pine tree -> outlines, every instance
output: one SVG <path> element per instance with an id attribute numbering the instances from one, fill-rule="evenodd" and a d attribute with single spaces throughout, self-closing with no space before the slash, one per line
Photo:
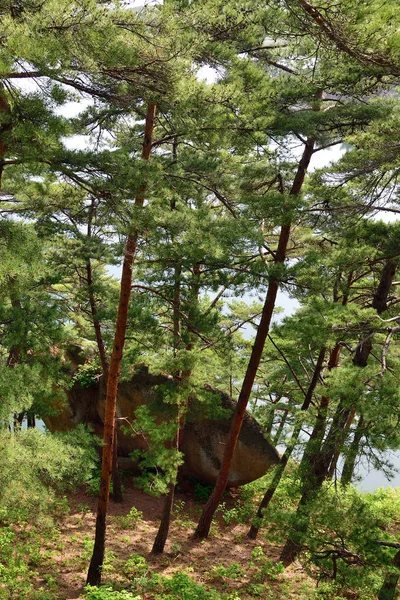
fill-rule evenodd
<path id="1" fill-rule="evenodd" d="M 106 523 L 113 457 L 113 448 L 115 437 L 115 427 L 116 405 L 120 365 L 122 358 L 126 332 L 129 301 L 131 292 L 132 276 L 132 268 L 134 261 L 139 232 L 135 231 L 128 235 L 124 251 L 124 260 L 121 278 L 120 297 L 113 348 L 108 372 L 104 427 L 104 442 L 102 458 L 102 468 L 99 499 L 96 523 L 96 535 L 92 558 L 90 564 L 87 579 L 88 585 L 98 585 L 101 580 L 101 573 L 104 557 L 105 545 Z M 153 133 L 156 105 L 149 104 L 146 119 L 142 156 L 144 161 L 148 161 L 150 157 L 153 138 Z M 143 206 L 146 189 L 145 183 L 139 191 L 135 199 L 135 204 L 138 208 Z"/>

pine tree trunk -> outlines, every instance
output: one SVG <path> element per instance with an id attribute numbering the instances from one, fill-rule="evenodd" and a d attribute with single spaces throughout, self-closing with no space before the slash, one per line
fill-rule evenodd
<path id="1" fill-rule="evenodd" d="M 307 533 L 310 514 L 309 513 L 309 507 L 310 503 L 318 491 L 321 485 L 323 480 L 313 479 L 312 483 L 306 486 L 304 490 L 296 511 L 296 516 L 298 523 L 293 527 L 282 551 L 279 559 L 282 563 L 284 567 L 286 567 L 293 563 L 302 550 L 304 541 L 304 537 Z"/>
<path id="2" fill-rule="evenodd" d="M 276 470 L 272 481 L 259 506 L 256 517 L 260 524 L 264 512 L 268 507 L 280 482 L 290 457 L 295 447 L 303 425 L 303 420 L 300 419 L 294 429 L 291 438 Z M 321 373 L 326 352 L 326 348 L 322 348 L 319 354 L 312 379 L 309 385 L 302 408 L 302 410 L 306 410 L 309 406 Z M 250 539 L 256 539 L 260 526 L 253 524 L 247 534 Z"/>
<path id="3" fill-rule="evenodd" d="M 372 307 L 376 309 L 377 313 L 380 314 L 386 310 L 387 310 L 387 302 L 389 294 L 391 289 L 398 264 L 394 259 L 388 259 L 384 265 L 379 283 L 373 298 Z"/>
<path id="4" fill-rule="evenodd" d="M 152 549 L 152 554 L 162 554 L 164 551 L 165 544 L 168 536 L 170 524 L 170 519 L 172 511 L 174 501 L 175 491 L 175 483 L 170 483 L 169 485 L 168 492 L 164 500 L 163 511 L 159 527 Z"/>
<path id="5" fill-rule="evenodd" d="M 393 572 L 386 575 L 384 582 L 379 592 L 378 596 L 378 600 L 395 600 L 396 596 L 396 590 L 397 586 L 400 576 L 400 549 L 396 554 L 391 564 L 396 568 L 397 572 Z"/>
<path id="6" fill-rule="evenodd" d="M 282 415 L 281 418 L 279 425 L 273 437 L 272 441 L 272 445 L 277 446 L 280 440 L 284 427 L 286 423 L 289 412 L 288 410 L 285 410 Z"/>
<path id="7" fill-rule="evenodd" d="M 162 554 L 169 534 L 170 522 L 174 501 L 176 484 L 172 481 L 168 487 L 168 492 L 164 500 L 163 511 L 159 527 L 152 549 L 152 554 Z M 175 266 L 174 275 L 173 325 L 174 345 L 174 357 L 177 357 L 179 348 L 181 344 L 181 284 L 182 266 L 179 261 Z M 177 434 L 175 440 L 175 447 L 178 452 L 182 449 L 184 430 L 189 401 L 187 399 L 181 415 L 179 415 L 180 407 L 178 407 L 178 425 Z M 181 381 L 189 378 L 192 372 L 188 371 L 182 372 L 178 371 L 173 374 L 178 386 Z M 195 266 L 194 271 L 195 279 L 197 283 L 193 292 L 194 301 L 198 304 L 199 284 L 198 286 L 199 269 Z M 187 352 L 192 350 L 192 344 L 190 340 L 186 347 Z M 174 158 L 176 161 L 177 155 L 177 147 L 175 142 L 174 147 Z M 171 205 L 171 211 L 176 208 L 175 203 Z M 179 467 L 176 473 L 176 480 L 178 477 Z M 190 321 L 190 315 L 188 320 Z"/>
<path id="8" fill-rule="evenodd" d="M 364 419 L 362 415 L 359 418 L 357 426 L 352 443 L 351 444 L 343 467 L 341 479 L 341 484 L 344 486 L 350 484 L 353 477 L 356 459 L 358 455 L 360 443 L 362 438 L 365 431 L 364 424 Z"/>
<path id="9" fill-rule="evenodd" d="M 327 413 L 330 399 L 326 396 L 322 396 L 320 406 L 316 421 L 302 458 L 299 469 L 303 476 L 303 492 L 296 513 L 296 517 L 306 517 L 302 525 L 293 526 L 281 554 L 280 559 L 284 566 L 288 566 L 296 559 L 302 548 L 303 537 L 307 531 L 308 526 L 307 517 L 305 514 L 306 506 L 313 496 L 314 489 L 318 491 L 320 486 L 319 481 L 322 472 L 321 465 L 321 448 L 326 429 Z M 330 371 L 338 365 L 341 350 L 341 346 L 337 344 L 330 353 L 328 364 L 328 370 Z"/>
<path id="10" fill-rule="evenodd" d="M 263 432 L 266 438 L 272 443 L 271 438 L 272 430 L 274 422 L 275 413 L 275 409 L 271 406 L 268 416 L 266 424 L 263 430 Z M 230 389 L 232 392 L 232 386 L 231 384 Z M 232 394 L 229 395 L 232 397 Z"/>
<path id="11" fill-rule="evenodd" d="M 28 429 L 37 427 L 36 426 L 36 423 L 35 416 L 34 412 L 30 411 L 28 411 L 27 414 L 27 427 Z"/>
<path id="12" fill-rule="evenodd" d="M 97 305 L 93 288 L 93 273 L 90 258 L 88 258 L 86 266 L 88 291 L 94 330 L 101 363 L 103 372 L 103 377 L 106 381 L 108 377 L 109 365 L 106 354 L 104 342 L 101 329 L 101 325 L 98 316 Z M 119 503 L 123 502 L 122 486 L 119 474 L 118 461 L 117 423 L 115 423 L 114 430 L 113 460 L 112 465 L 112 478 L 113 486 L 112 501 Z M 87 233 L 88 238 L 91 238 L 92 223 L 94 208 L 94 199 L 92 199 L 92 203 L 90 208 L 89 215 Z"/>
<path id="13" fill-rule="evenodd" d="M 389 259 L 385 264 L 383 268 L 378 286 L 373 297 L 372 305 L 380 315 L 386 309 L 388 297 L 392 284 L 396 270 L 396 263 Z M 333 442 L 335 446 L 327 476 L 328 479 L 332 478 L 347 435 L 356 414 L 354 405 L 347 411 L 348 415 L 347 420 L 341 432 L 338 428 L 335 441 Z M 363 368 L 367 366 L 369 357 L 372 351 L 373 341 L 373 333 L 357 348 L 353 361 L 353 365 Z M 356 456 L 354 456 L 353 464 L 352 471 L 353 469 Z"/>
<path id="14" fill-rule="evenodd" d="M 2 178 L 4 167 L 5 156 L 7 151 L 7 146 L 4 140 L 4 134 L 11 130 L 12 126 L 11 122 L 6 119 L 5 116 L 6 115 L 11 118 L 11 113 L 10 106 L 4 93 L 4 88 L 0 86 L 0 113 L 1 117 L 0 122 L 1 122 L 0 129 L 0 191 L 2 188 Z"/>
<path id="15" fill-rule="evenodd" d="M 122 487 L 119 470 L 118 461 L 118 440 L 117 425 L 117 421 L 115 421 L 114 430 L 113 452 L 112 463 L 112 479 L 113 489 L 111 497 L 113 502 L 118 503 L 123 503 L 123 498 Z"/>
<path id="16" fill-rule="evenodd" d="M 338 436 L 337 441 L 331 462 L 328 470 L 327 479 L 332 479 L 335 473 L 339 457 L 343 449 L 344 444 L 348 435 L 356 414 L 355 407 L 353 406 L 350 411 L 349 415 L 343 429 L 342 433 Z"/>
<path id="17" fill-rule="evenodd" d="M 193 537 L 201 539 L 208 536 L 213 516 L 219 504 L 227 484 L 234 451 L 240 432 L 243 420 L 269 330 L 279 286 L 279 276 L 274 275 L 270 280 L 261 319 L 239 397 L 233 416 L 231 427 L 227 440 L 220 470 L 214 489 L 204 509 Z M 290 193 L 292 195 L 300 194 L 307 169 L 313 153 L 315 140 L 307 140 Z M 274 260 L 274 265 L 282 265 L 285 260 L 291 228 L 291 223 L 282 225 L 277 249 Z"/>
<path id="18" fill-rule="evenodd" d="M 322 487 L 323 482 L 327 479 L 330 466 L 335 453 L 336 445 L 339 436 L 343 435 L 343 429 L 348 419 L 350 411 L 341 400 L 334 417 L 327 437 L 320 452 L 315 453 L 310 460 L 310 470 L 308 470 L 306 483 L 298 506 L 296 516 L 299 524 L 293 527 L 280 556 L 281 561 L 285 567 L 289 566 L 297 557 L 302 549 L 305 535 L 308 529 L 309 516 L 309 511 L 308 507 L 310 503 Z M 320 434 L 318 439 L 322 439 Z"/>
<path id="19" fill-rule="evenodd" d="M 161 554 L 164 552 L 165 544 L 167 540 L 170 526 L 170 520 L 174 502 L 175 490 L 176 485 L 175 482 L 171 482 L 168 488 L 168 492 L 164 500 L 163 511 L 159 527 L 152 549 L 152 554 Z M 186 417 L 186 410 L 187 406 L 185 406 L 185 414 L 179 419 L 177 435 L 175 441 L 176 450 L 178 451 L 182 448 L 183 434 Z M 179 467 L 176 475 L 178 475 Z"/>
<path id="20" fill-rule="evenodd" d="M 302 422 L 299 421 L 294 430 L 288 445 L 280 460 L 279 464 L 276 468 L 273 479 L 259 506 L 256 514 L 257 524 L 252 524 L 247 534 L 250 539 L 256 539 L 261 525 L 261 520 L 263 517 L 264 512 L 268 507 L 280 482 L 286 467 L 297 441 L 301 430 Z"/>
<path id="21" fill-rule="evenodd" d="M 106 527 L 106 520 L 108 508 L 113 455 L 113 449 L 118 383 L 127 325 L 128 311 L 132 281 L 132 271 L 136 249 L 138 233 L 128 235 L 124 251 L 124 257 L 120 288 L 120 296 L 115 335 L 108 374 L 104 426 L 104 443 L 102 459 L 102 467 L 96 526 L 94 549 L 87 577 L 87 583 L 94 586 L 100 584 L 102 567 L 104 558 Z M 155 104 L 149 104 L 147 112 L 142 157 L 145 161 L 150 159 L 155 115 Z M 146 185 L 143 185 L 134 201 L 136 205 L 143 206 Z"/>
<path id="22" fill-rule="evenodd" d="M 339 403 L 323 446 L 322 441 L 325 429 L 317 422 L 316 427 L 321 428 L 317 439 L 311 436 L 308 447 L 315 442 L 315 451 L 305 453 L 301 462 L 306 464 L 303 493 L 297 511 L 297 515 L 301 520 L 301 525 L 293 528 L 282 551 L 280 558 L 284 566 L 288 566 L 296 559 L 302 548 L 303 541 L 308 528 L 308 522 L 307 505 L 318 492 L 323 484 L 324 480 L 328 478 L 331 468 L 335 465 L 344 443 L 346 435 L 346 424 L 350 423 L 355 414 L 353 406 L 347 406 L 342 398 Z M 390 288 L 388 281 L 392 282 L 396 270 L 388 267 L 389 260 L 383 269 L 378 287 L 373 300 L 380 308 L 385 307 Z M 372 349 L 372 333 L 358 347 L 353 360 L 353 365 L 363 368 L 367 365 L 368 359 Z M 322 442 L 318 451 L 318 439 Z"/>

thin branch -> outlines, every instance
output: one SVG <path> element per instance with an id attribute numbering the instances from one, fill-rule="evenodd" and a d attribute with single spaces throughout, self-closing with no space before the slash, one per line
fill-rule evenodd
<path id="1" fill-rule="evenodd" d="M 284 354 L 279 348 L 274 341 L 270 335 L 268 333 L 268 338 L 281 356 L 288 367 L 294 378 L 298 386 L 302 392 L 305 397 L 307 396 L 307 393 L 303 387 L 296 374 L 289 363 Z"/>

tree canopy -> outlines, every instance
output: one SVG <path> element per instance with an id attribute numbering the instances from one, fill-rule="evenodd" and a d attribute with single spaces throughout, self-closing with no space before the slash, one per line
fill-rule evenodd
<path id="1" fill-rule="evenodd" d="M 216 485 L 194 535 L 205 538 L 227 483 L 232 457 L 246 409 L 251 410 L 271 442 L 283 448 L 282 457 L 253 521 L 250 538 L 266 525 L 275 490 L 286 481 L 288 465 L 295 464 L 297 509 L 291 512 L 280 560 L 288 567 L 306 548 L 313 560 L 331 560 L 336 541 L 319 541 L 318 519 L 330 520 L 317 507 L 321 498 L 330 506 L 333 501 L 331 482 L 340 480 L 348 511 L 360 509 L 348 486 L 357 479 L 357 464 L 364 459 L 390 476 L 394 472 L 387 452 L 399 450 L 399 280 L 400 242 L 398 185 L 399 165 L 399 14 L 395 0 L 385 2 L 249 0 L 168 1 L 133 9 L 129 2 L 31 0 L 0 3 L 0 377 L 0 422 L 17 435 L 21 423 L 56 414 L 69 389 L 86 378 L 103 379 L 107 390 L 104 427 L 103 472 L 99 506 L 103 545 L 89 571 L 88 584 L 100 583 L 113 450 L 117 454 L 115 427 L 118 380 L 129 380 L 140 365 L 170 378 L 174 385 L 163 400 L 176 408 L 176 418 L 167 431 L 144 411 L 136 423 L 150 436 L 169 441 L 169 456 L 151 457 L 163 483 L 157 488 L 167 492 L 164 517 L 168 523 L 182 455 L 182 434 L 193 396 L 208 400 L 203 386 L 211 385 L 238 400 Z M 380 598 L 391 598 L 394 578 L 383 552 Z M 296 311 L 282 316 L 277 308 L 283 295 L 296 301 Z M 72 345 L 84 351 L 84 365 L 73 364 Z M 348 567 L 346 541 L 339 558 Z M 122 267 L 121 285 L 114 274 Z"/>

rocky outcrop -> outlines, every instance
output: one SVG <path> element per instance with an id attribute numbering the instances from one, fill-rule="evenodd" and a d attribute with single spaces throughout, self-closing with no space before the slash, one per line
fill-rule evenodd
<path id="1" fill-rule="evenodd" d="M 208 386 L 207 393 L 212 405 L 208 407 L 208 413 L 223 412 L 223 417 L 204 416 L 204 407 L 197 399 L 191 400 L 189 413 L 183 436 L 183 449 L 185 460 L 182 468 L 183 474 L 193 476 L 205 483 L 213 484 L 216 479 L 221 463 L 235 402 L 227 395 Z M 239 486 L 254 480 L 265 474 L 270 467 L 278 462 L 279 455 L 275 448 L 264 438 L 260 425 L 247 413 L 235 452 L 228 482 L 229 486 Z M 174 409 L 172 405 L 163 403 L 163 387 L 175 384 L 165 376 L 150 374 L 146 368 L 141 368 L 130 381 L 121 382 L 119 386 L 117 416 L 134 425 L 136 409 L 144 404 L 148 406 L 157 421 L 162 422 L 174 418 Z M 104 412 L 104 386 L 101 380 L 87 388 L 83 388 L 76 383 L 68 393 L 68 404 L 56 415 L 45 419 L 47 427 L 52 431 L 67 430 L 74 427 L 79 423 L 84 423 L 92 426 L 96 434 L 102 436 L 102 419 Z M 125 429 L 118 426 L 118 454 L 126 467 L 130 454 L 135 450 L 147 450 L 149 442 L 143 435 L 127 434 Z"/>

